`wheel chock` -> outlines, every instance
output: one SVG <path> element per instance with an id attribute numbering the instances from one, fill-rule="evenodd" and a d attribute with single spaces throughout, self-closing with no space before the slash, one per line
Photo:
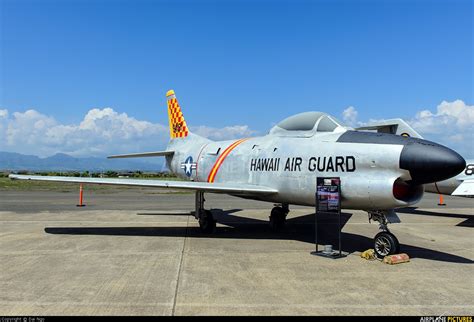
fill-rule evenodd
<path id="1" fill-rule="evenodd" d="M 402 263 L 409 262 L 410 260 L 409 256 L 405 253 L 400 253 L 402 254 L 397 254 L 385 256 L 383 260 L 384 263 L 392 265 Z"/>
<path id="2" fill-rule="evenodd" d="M 361 253 L 361 258 L 363 258 L 367 260 L 375 260 L 376 258 L 375 252 L 374 249 L 369 249 Z"/>

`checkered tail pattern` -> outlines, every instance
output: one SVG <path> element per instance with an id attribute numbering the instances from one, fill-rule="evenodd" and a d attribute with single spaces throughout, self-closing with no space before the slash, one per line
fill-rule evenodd
<path id="1" fill-rule="evenodd" d="M 189 132 L 187 125 L 180 107 L 173 90 L 169 90 L 166 95 L 167 97 L 168 114 L 169 118 L 170 132 L 170 136 L 172 139 L 179 138 L 184 138 L 188 136 Z"/>

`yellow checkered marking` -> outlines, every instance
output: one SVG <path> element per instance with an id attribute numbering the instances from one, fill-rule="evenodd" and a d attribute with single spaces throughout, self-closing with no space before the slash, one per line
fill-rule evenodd
<path id="1" fill-rule="evenodd" d="M 167 104 L 168 102 L 168 111 L 170 127 L 170 138 L 182 138 L 187 137 L 189 132 L 185 121 L 180 107 L 176 98 L 173 92 L 168 99 Z"/>

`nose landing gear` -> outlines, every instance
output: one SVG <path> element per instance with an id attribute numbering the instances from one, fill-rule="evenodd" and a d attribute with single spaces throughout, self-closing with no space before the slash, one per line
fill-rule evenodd
<path id="1" fill-rule="evenodd" d="M 389 221 L 387 217 L 393 220 L 389 222 L 401 222 L 398 217 L 393 210 L 389 211 L 369 211 L 369 222 L 372 220 L 379 222 L 380 228 L 382 231 L 377 234 L 374 238 L 374 251 L 378 258 L 383 258 L 388 255 L 398 254 L 400 251 L 400 245 L 398 239 L 389 231 L 388 226 Z"/>
<path id="2" fill-rule="evenodd" d="M 391 233 L 387 231 L 384 231 L 377 234 L 374 239 L 374 250 L 378 258 L 382 258 L 388 255 L 397 254 L 399 253 L 399 243 L 396 237 Z"/>

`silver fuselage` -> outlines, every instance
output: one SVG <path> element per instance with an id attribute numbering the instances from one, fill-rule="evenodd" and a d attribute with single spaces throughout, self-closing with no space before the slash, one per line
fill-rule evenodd
<path id="1" fill-rule="evenodd" d="M 309 137 L 289 137 L 270 135 L 248 139 L 233 149 L 222 162 L 213 182 L 227 182 L 258 185 L 276 188 L 279 194 L 264 196 L 242 196 L 272 202 L 313 206 L 315 202 L 316 177 L 341 177 L 342 207 L 353 209 L 388 209 L 410 205 L 419 201 L 423 193 L 422 186 L 417 187 L 415 192 L 408 198 L 401 200 L 394 197 L 393 190 L 396 179 L 410 180 L 409 171 L 399 168 L 399 161 L 403 145 L 393 144 L 377 144 L 336 142 L 343 133 L 317 133 Z M 190 139 L 194 144 L 190 144 L 186 140 L 172 141 L 169 148 L 175 151 L 174 156 L 167 158 L 169 168 L 177 175 L 188 180 L 207 182 L 219 156 L 236 141 L 225 141 L 213 142 L 204 140 L 196 145 L 196 139 Z M 182 169 L 182 163 L 191 156 L 196 162 L 196 170 L 188 177 Z"/>

